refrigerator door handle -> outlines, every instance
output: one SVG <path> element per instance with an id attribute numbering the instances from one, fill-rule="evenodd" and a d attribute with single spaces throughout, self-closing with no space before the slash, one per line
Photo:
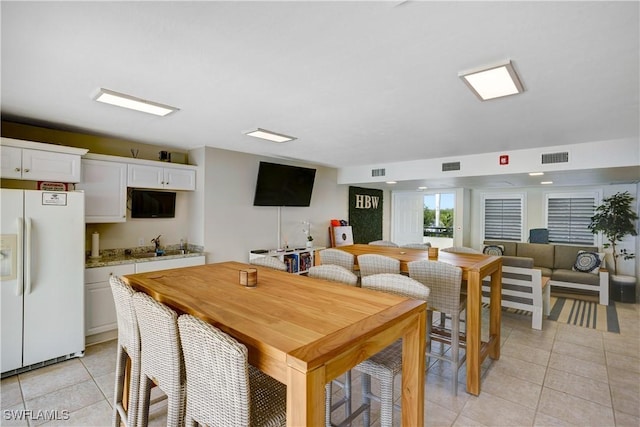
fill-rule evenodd
<path id="1" fill-rule="evenodd" d="M 17 281 L 16 288 L 15 292 L 16 296 L 21 296 L 23 288 L 23 240 L 24 222 L 22 217 L 17 217 L 17 253 L 13 255 L 17 257 L 17 275 L 16 273 Z"/>
<path id="2" fill-rule="evenodd" d="M 25 261 L 25 269 L 24 267 L 25 275 L 25 292 L 28 296 L 31 292 L 31 244 L 32 222 L 30 217 L 25 219 L 26 224 L 25 231 L 26 229 L 25 238 Z"/>

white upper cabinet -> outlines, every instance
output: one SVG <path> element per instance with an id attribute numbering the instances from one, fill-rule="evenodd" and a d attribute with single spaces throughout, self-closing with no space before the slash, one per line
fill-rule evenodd
<path id="1" fill-rule="evenodd" d="M 87 159 L 82 159 L 82 180 L 75 187 L 85 192 L 85 219 L 87 223 L 105 223 L 126 222 L 127 172 L 127 163 Z"/>
<path id="2" fill-rule="evenodd" d="M 136 164 L 128 164 L 127 187 L 158 189 L 177 190 L 195 190 L 195 183 L 196 171 L 194 167 L 169 167 L 155 166 Z"/>
<path id="3" fill-rule="evenodd" d="M 75 183 L 81 180 L 81 156 L 89 150 L 34 142 L 17 140 L 9 138 L 2 138 L 0 147 L 1 165 L 1 178 L 40 181 L 49 181 Z"/>

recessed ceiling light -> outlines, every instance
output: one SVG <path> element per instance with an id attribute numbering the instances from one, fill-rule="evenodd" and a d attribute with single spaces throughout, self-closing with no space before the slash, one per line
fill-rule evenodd
<path id="1" fill-rule="evenodd" d="M 419 188 L 418 186 L 418 190 L 425 190 L 429 187 L 424 186 L 420 186 Z"/>
<path id="2" fill-rule="evenodd" d="M 385 183 L 390 184 L 397 184 L 397 181 L 388 181 Z"/>
<path id="3" fill-rule="evenodd" d="M 541 176 L 545 174 L 542 172 L 532 172 L 528 174 L 530 175 L 528 176 Z"/>
<path id="4" fill-rule="evenodd" d="M 113 105 L 161 116 L 165 116 L 175 111 L 179 110 L 178 108 L 146 100 L 117 92 L 102 88 L 100 88 L 94 99 L 99 102 L 107 103 Z"/>
<path id="5" fill-rule="evenodd" d="M 279 142 L 279 143 L 291 141 L 298 138 L 270 131 L 263 129 L 259 128 L 253 131 L 245 132 L 245 135 L 263 139 L 269 140 L 273 142 Z"/>
<path id="6" fill-rule="evenodd" d="M 546 185 L 554 184 L 553 183 L 553 181 L 543 181 L 539 184 Z"/>
<path id="7" fill-rule="evenodd" d="M 522 84 L 510 60 L 496 64 L 459 73 L 459 76 L 479 99 L 483 101 L 515 94 L 520 93 L 524 91 Z"/>

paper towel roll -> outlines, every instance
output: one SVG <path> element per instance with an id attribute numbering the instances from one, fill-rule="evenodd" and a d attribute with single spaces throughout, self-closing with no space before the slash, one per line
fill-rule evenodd
<path id="1" fill-rule="evenodd" d="M 92 235 L 92 239 L 91 256 L 93 258 L 98 258 L 100 257 L 99 252 L 99 233 L 95 231 Z"/>

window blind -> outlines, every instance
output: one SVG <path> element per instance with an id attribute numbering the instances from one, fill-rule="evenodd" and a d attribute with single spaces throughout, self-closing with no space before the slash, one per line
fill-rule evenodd
<path id="1" fill-rule="evenodd" d="M 485 199 L 484 226 L 484 240 L 509 240 L 520 241 L 522 237 L 522 199 L 518 198 L 492 199 Z"/>
<path id="2" fill-rule="evenodd" d="M 595 237 L 588 228 L 594 213 L 595 198 L 591 197 L 562 197 L 560 198 L 549 198 L 547 209 L 547 227 L 549 231 L 549 241 L 553 243 L 582 244 L 593 245 Z"/>

